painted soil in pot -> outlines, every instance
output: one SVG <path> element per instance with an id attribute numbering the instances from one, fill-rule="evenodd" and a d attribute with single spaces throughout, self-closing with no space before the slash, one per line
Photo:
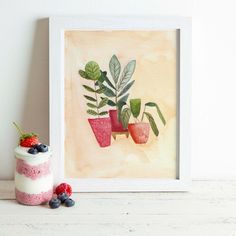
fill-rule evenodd
<path id="1" fill-rule="evenodd" d="M 100 118 L 88 119 L 89 122 L 95 136 L 97 141 L 100 146 L 101 147 L 105 147 L 110 146 L 111 142 L 111 122 L 109 117 L 105 117 L 107 118 Z"/>
<path id="2" fill-rule="evenodd" d="M 118 111 L 116 110 L 109 110 L 109 115 L 111 120 L 111 124 L 112 132 L 127 132 L 128 130 L 129 129 L 125 129 L 122 124 L 123 123 L 119 121 L 118 118 Z"/>
<path id="3" fill-rule="evenodd" d="M 132 123 L 128 125 L 128 129 L 131 136 L 133 140 L 136 144 L 143 144 L 147 143 L 149 136 L 150 127 L 149 123 L 139 122 L 141 123 Z"/>

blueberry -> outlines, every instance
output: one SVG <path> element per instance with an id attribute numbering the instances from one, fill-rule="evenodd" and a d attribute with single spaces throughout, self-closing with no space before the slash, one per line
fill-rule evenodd
<path id="1" fill-rule="evenodd" d="M 61 193 L 56 197 L 63 203 L 70 197 L 65 193 Z"/>
<path id="2" fill-rule="evenodd" d="M 43 153 L 48 151 L 48 146 L 44 144 L 40 144 L 36 147 L 38 151 L 39 152 L 43 152 Z"/>
<path id="3" fill-rule="evenodd" d="M 38 150 L 35 148 L 31 148 L 28 150 L 28 154 L 29 153 L 34 155 L 38 153 Z"/>
<path id="4" fill-rule="evenodd" d="M 66 202 L 64 202 L 66 207 L 71 207 L 75 205 L 75 201 L 70 198 L 69 198 L 64 201 Z"/>
<path id="5" fill-rule="evenodd" d="M 54 209 L 58 208 L 61 204 L 61 201 L 60 200 L 56 198 L 52 198 L 49 202 L 49 204 L 50 208 Z"/>

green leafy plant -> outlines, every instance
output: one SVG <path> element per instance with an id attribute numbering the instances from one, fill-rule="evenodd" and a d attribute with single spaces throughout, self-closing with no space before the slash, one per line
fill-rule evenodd
<path id="1" fill-rule="evenodd" d="M 108 112 L 106 111 L 100 111 L 100 109 L 106 106 L 108 102 L 108 98 L 101 98 L 100 96 L 105 90 L 105 88 L 98 86 L 98 82 L 102 84 L 105 79 L 105 77 L 106 73 L 101 71 L 99 66 L 96 62 L 92 61 L 91 61 L 86 64 L 85 69 L 86 70 L 79 70 L 79 73 L 82 78 L 89 80 L 93 83 L 93 87 L 91 87 L 87 85 L 83 85 L 83 87 L 90 93 L 94 95 L 92 96 L 84 95 L 84 97 L 88 100 L 87 105 L 89 108 L 87 111 L 88 114 L 99 117 L 108 114 Z"/>
<path id="2" fill-rule="evenodd" d="M 135 81 L 131 79 L 133 74 L 135 70 L 136 62 L 135 60 L 131 60 L 125 67 L 121 75 L 121 65 L 116 55 L 113 55 L 110 60 L 109 65 L 110 74 L 111 74 L 113 81 L 109 80 L 109 79 L 106 72 L 102 72 L 103 79 L 97 81 L 97 85 L 99 85 L 101 89 L 105 89 L 104 90 L 103 94 L 108 98 L 108 100 L 107 104 L 121 110 L 122 107 L 126 102 L 129 96 L 128 91 L 131 88 Z"/>
<path id="3" fill-rule="evenodd" d="M 123 107 L 123 108 L 121 112 L 121 120 L 124 127 L 127 128 L 128 126 L 131 115 L 132 115 L 136 123 L 137 122 L 142 122 L 144 119 L 145 116 L 148 120 L 150 124 L 152 130 L 155 135 L 158 136 L 159 132 L 155 121 L 151 113 L 147 112 L 146 109 L 147 107 L 151 107 L 155 108 L 160 119 L 165 126 L 166 122 L 166 121 L 159 107 L 156 103 L 152 102 L 145 103 L 143 112 L 142 112 L 141 116 L 141 120 L 138 119 L 141 109 L 141 99 L 137 98 L 138 99 L 130 99 L 129 106 L 128 104 L 124 104 L 127 106 Z"/>

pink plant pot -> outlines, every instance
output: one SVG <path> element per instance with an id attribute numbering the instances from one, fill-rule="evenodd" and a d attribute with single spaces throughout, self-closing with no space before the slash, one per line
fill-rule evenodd
<path id="1" fill-rule="evenodd" d="M 127 132 L 128 130 L 129 129 L 125 129 L 122 124 L 123 123 L 119 121 L 118 118 L 118 111 L 116 110 L 109 110 L 109 114 L 111 121 L 112 132 Z"/>
<path id="2" fill-rule="evenodd" d="M 143 144 L 147 143 L 149 136 L 150 127 L 149 123 L 140 122 L 138 123 L 132 123 L 128 125 L 128 129 L 131 136 L 133 140 L 136 144 Z"/>
<path id="3" fill-rule="evenodd" d="M 105 117 L 107 118 L 102 118 L 88 119 L 90 125 L 98 143 L 100 146 L 101 147 L 105 147 L 110 146 L 111 142 L 111 122 L 109 117 Z"/>

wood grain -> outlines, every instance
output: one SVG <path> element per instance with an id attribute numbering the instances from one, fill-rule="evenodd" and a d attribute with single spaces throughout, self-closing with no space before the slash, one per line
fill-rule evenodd
<path id="1" fill-rule="evenodd" d="M 10 181 L 0 181 L 0 214 L 0 236 L 7 236 L 16 235 L 21 233 L 25 235 L 69 235 L 96 236 L 137 235 L 186 236 L 213 236 L 231 236 L 236 235 L 236 181 L 194 181 L 192 189 L 189 193 L 82 193 L 72 194 L 77 204 L 72 208 L 67 208 L 63 206 L 58 209 L 54 210 L 49 209 L 47 205 L 31 207 L 17 204 L 14 198 L 14 184 Z"/>

